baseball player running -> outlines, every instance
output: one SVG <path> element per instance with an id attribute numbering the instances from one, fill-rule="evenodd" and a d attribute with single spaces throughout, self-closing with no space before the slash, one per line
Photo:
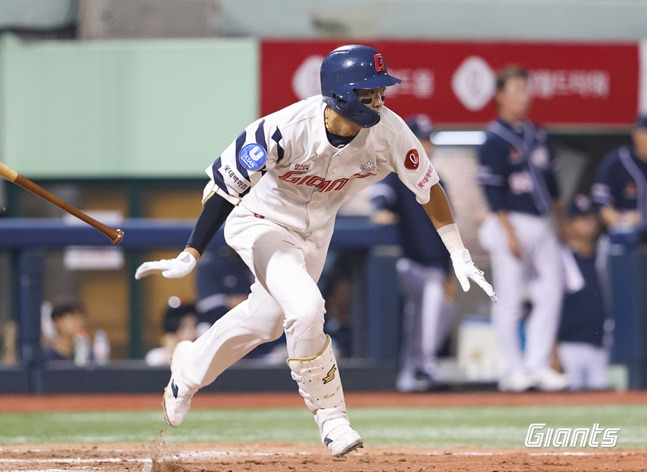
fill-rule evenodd
<path id="1" fill-rule="evenodd" d="M 502 369 L 499 388 L 505 391 L 522 391 L 534 387 L 548 391 L 565 389 L 567 385 L 566 377 L 550 368 L 551 351 L 556 337 L 563 294 L 562 273 L 558 239 L 553 230 L 550 215 L 553 211 L 562 229 L 565 219 L 554 172 L 554 160 L 544 131 L 536 127 L 526 116 L 530 103 L 527 71 L 518 67 L 509 67 L 498 74 L 496 82 L 496 101 L 500 117 L 488 126 L 485 143 L 479 148 L 479 178 L 492 213 L 479 228 L 479 238 L 482 245 L 490 254 L 494 281 L 499 288 L 500 302 L 493 307 L 492 316 L 498 343 Z M 527 287 L 533 307 L 527 327 L 525 352 L 522 353 L 518 331 L 523 292 Z"/>
<path id="2" fill-rule="evenodd" d="M 195 341 L 179 344 L 172 359 L 171 376 L 163 398 L 164 417 L 170 426 L 179 426 L 188 413 L 193 395 L 257 345 L 274 340 L 285 331 L 291 375 L 318 425 L 322 441 L 334 455 L 340 457 L 364 445 L 363 440 L 352 427 L 347 414 L 340 376 L 330 340 L 324 333 L 324 301 L 317 285 L 333 230 L 335 216 L 340 206 L 360 190 L 395 171 L 420 202 L 439 231 L 451 255 L 455 272 L 464 290 L 469 290 L 471 278 L 494 300 L 497 296 L 464 247 L 445 194 L 421 145 L 400 117 L 384 106 L 385 89 L 402 81 L 388 74 L 384 58 L 376 49 L 362 45 L 349 45 L 333 50 L 323 61 L 320 72 L 322 95 L 308 98 L 255 121 L 244 130 L 206 170 L 210 180 L 204 190 L 203 207 L 186 247 L 175 259 L 147 262 L 136 269 L 136 280 L 154 273 L 169 278 L 182 277 L 190 273 L 214 234 L 226 220 L 225 237 L 227 244 L 236 250 L 256 276 L 249 297 L 231 310 Z"/>

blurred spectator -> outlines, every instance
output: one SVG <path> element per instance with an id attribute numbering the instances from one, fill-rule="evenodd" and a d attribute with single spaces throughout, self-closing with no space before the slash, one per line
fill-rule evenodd
<path id="1" fill-rule="evenodd" d="M 64 299 L 53 302 L 51 313 L 51 319 L 55 329 L 56 337 L 43 347 L 44 360 L 73 360 L 78 359 L 77 363 L 81 365 L 85 363 L 91 356 L 88 336 L 86 330 L 86 314 L 85 309 L 81 302 L 75 299 Z M 82 353 L 81 349 L 86 349 Z"/>
<path id="2" fill-rule="evenodd" d="M 566 290 L 558 336 L 557 348 L 559 360 L 567 376 L 570 389 L 604 389 L 607 385 L 608 350 L 605 345 L 605 323 L 608 317 L 599 276 L 596 269 L 596 240 L 599 234 L 599 222 L 590 198 L 585 195 L 576 195 L 567 212 L 567 228 L 568 246 L 564 248 L 565 254 Z"/>
<path id="3" fill-rule="evenodd" d="M 400 366 L 396 382 L 397 390 L 407 392 L 428 390 L 432 387 L 437 367 L 437 353 L 445 338 L 453 310 L 446 298 L 446 287 L 450 261 L 449 253 L 422 206 L 417 202 L 414 194 L 392 173 L 387 178 L 373 186 L 374 194 L 372 201 L 375 209 L 371 219 L 378 224 L 398 224 L 404 255 L 396 264 L 404 305 Z M 430 159 L 433 151 L 431 137 L 433 130 L 431 120 L 425 115 L 413 115 L 405 121 L 419 139 Z"/>
<path id="4" fill-rule="evenodd" d="M 2 334 L 2 352 L 0 356 L 0 362 L 6 364 L 14 364 L 18 362 L 17 335 L 18 330 L 17 327 L 17 323 L 13 320 L 7 320 L 0 324 L 0 331 Z"/>
<path id="5" fill-rule="evenodd" d="M 559 245 L 550 216 L 555 216 L 559 226 L 560 239 L 563 239 L 564 215 L 554 171 L 554 157 L 545 132 L 528 119 L 527 114 L 531 101 L 527 71 L 517 66 L 509 66 L 497 74 L 495 98 L 499 117 L 488 125 L 486 139 L 479 149 L 479 181 L 482 186 L 491 212 L 479 229 L 479 239 L 483 248 L 490 254 L 494 285 L 499 301 L 491 307 L 501 361 L 500 391 L 523 391 L 533 387 L 549 391 L 567 388 L 567 378 L 550 367 L 551 353 L 556 337 L 562 300 L 562 287 Z M 518 332 L 520 308 L 525 288 L 529 293 L 533 308 L 527 324 L 524 353 L 521 348 Z"/>
<path id="6" fill-rule="evenodd" d="M 163 327 L 164 333 L 161 339 L 160 346 L 149 351 L 146 355 L 145 360 L 148 365 L 155 366 L 170 365 L 171 357 L 177 343 L 185 340 L 194 341 L 197 337 L 198 314 L 197 316 L 195 305 L 182 303 L 178 297 L 171 297 L 165 310 L 163 320 Z"/>
<path id="7" fill-rule="evenodd" d="M 599 168 L 596 183 L 593 188 L 593 199 L 600 208 L 600 217 L 605 226 L 611 230 L 626 229 L 632 229 L 647 224 L 647 113 L 637 117 L 632 134 L 633 146 L 623 146 L 606 155 Z"/>

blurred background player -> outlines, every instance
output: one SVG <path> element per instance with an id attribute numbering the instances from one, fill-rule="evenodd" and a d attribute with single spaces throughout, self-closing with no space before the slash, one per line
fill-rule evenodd
<path id="1" fill-rule="evenodd" d="M 146 365 L 155 366 L 170 365 L 172 354 L 177 344 L 182 341 L 194 341 L 197 337 L 197 333 L 198 317 L 195 305 L 186 303 L 182 303 L 178 297 L 170 297 L 163 318 L 163 334 L 160 342 L 160 346 L 151 350 L 146 354 L 145 359 Z"/>
<path id="2" fill-rule="evenodd" d="M 553 212 L 562 233 L 564 216 L 554 172 L 554 156 L 547 142 L 546 133 L 527 118 L 531 97 L 528 87 L 528 74 L 522 67 L 510 66 L 499 72 L 496 78 L 495 99 L 499 116 L 487 127 L 486 140 L 479 148 L 479 178 L 492 214 L 488 216 L 479 229 L 479 240 L 490 255 L 494 283 L 498 290 L 499 302 L 491 308 L 501 362 L 500 391 L 523 391 L 533 387 L 548 391 L 564 389 L 567 385 L 566 378 L 550 367 L 550 356 L 556 337 L 562 300 L 562 273 L 558 242 L 550 216 Z M 522 300 L 526 288 L 533 308 L 526 326 L 525 353 L 521 350 L 518 329 Z"/>
<path id="3" fill-rule="evenodd" d="M 607 387 L 608 348 L 605 344 L 608 338 L 605 334 L 605 326 L 608 316 L 596 263 L 596 241 L 599 234 L 599 221 L 589 197 L 581 194 L 575 196 L 567 210 L 568 219 L 566 229 L 568 243 L 565 249 L 574 263 L 570 269 L 574 274 L 569 275 L 567 270 L 567 278 L 576 282 L 567 283 L 558 335 L 557 349 L 559 360 L 568 379 L 570 390 L 589 389 L 603 389 Z"/>
<path id="4" fill-rule="evenodd" d="M 247 298 L 250 286 L 253 282 L 253 276 L 250 270 L 234 250 L 224 245 L 214 248 L 208 248 L 200 259 L 197 269 L 196 283 L 197 293 L 196 311 L 199 316 L 199 334 L 205 332 L 214 323 L 232 308 Z"/>
<path id="5" fill-rule="evenodd" d="M 647 114 L 638 114 L 632 132 L 632 145 L 622 146 L 612 151 L 605 156 L 598 169 L 596 180 L 592 190 L 593 200 L 599 211 L 600 220 L 608 232 L 604 232 L 599 239 L 598 246 L 598 269 L 602 279 L 602 287 L 608 303 L 607 307 L 611 312 L 611 283 L 608 265 L 608 258 L 610 247 L 610 241 L 608 233 L 613 231 L 630 232 L 645 226 L 647 222 Z"/>
<path id="6" fill-rule="evenodd" d="M 396 382 L 397 390 L 407 392 L 428 390 L 432 387 L 436 369 L 436 354 L 445 337 L 449 321 L 453 313 L 452 306 L 446 301 L 445 290 L 450 264 L 450 257 L 438 233 L 413 194 L 400 181 L 395 174 L 391 174 L 373 187 L 374 195 L 372 199 L 375 210 L 371 218 L 378 224 L 398 224 L 404 256 L 396 264 L 404 304 L 400 356 L 400 366 Z M 406 118 L 406 123 L 420 141 L 428 155 L 432 157 L 433 147 L 431 137 L 433 130 L 432 123 L 428 116 L 421 114 Z"/>
<path id="7" fill-rule="evenodd" d="M 54 339 L 46 342 L 43 348 L 44 359 L 49 360 L 72 360 L 82 357 L 86 360 L 91 357 L 89 342 L 86 330 L 86 322 L 87 318 L 85 309 L 82 303 L 75 299 L 60 299 L 53 302 L 51 312 L 51 318 L 55 331 Z M 78 352 L 85 347 L 86 352 Z"/>
<path id="8" fill-rule="evenodd" d="M 609 153 L 602 162 L 599 168 L 596 183 L 593 188 L 593 199 L 600 208 L 600 217 L 605 226 L 610 230 L 623 228 L 632 229 L 643 226 L 647 223 L 647 114 L 642 114 L 637 117 L 632 133 L 633 146 L 623 146 Z"/>
<path id="9" fill-rule="evenodd" d="M 334 352 L 337 358 L 351 357 L 352 353 L 352 340 L 353 334 L 351 316 L 351 308 L 353 293 L 353 279 L 357 268 L 361 263 L 361 256 L 354 248 L 331 251 L 328 256 L 329 268 L 324 268 L 320 282 L 323 297 L 326 301 L 326 314 L 324 326 L 324 332 L 330 336 Z"/>

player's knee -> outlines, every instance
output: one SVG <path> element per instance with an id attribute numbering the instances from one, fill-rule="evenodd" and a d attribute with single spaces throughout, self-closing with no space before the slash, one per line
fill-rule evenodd
<path id="1" fill-rule="evenodd" d="M 320 297 L 313 297 L 306 302 L 299 305 L 299 308 L 286 312 L 283 327 L 287 333 L 294 334 L 298 337 L 301 334 L 311 330 L 316 327 L 320 327 L 323 333 L 325 306 L 324 298 Z"/>
<path id="2" fill-rule="evenodd" d="M 266 340 L 267 342 L 271 342 L 276 340 L 282 336 L 283 332 L 283 323 L 279 323 L 278 325 L 274 326 L 272 330 L 271 331 L 267 333 Z"/>

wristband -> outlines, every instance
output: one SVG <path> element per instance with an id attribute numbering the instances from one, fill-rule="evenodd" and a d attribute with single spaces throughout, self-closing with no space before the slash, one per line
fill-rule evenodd
<path id="1" fill-rule="evenodd" d="M 465 249 L 460 233 L 456 224 L 452 223 L 444 226 L 438 229 L 437 231 L 450 254 L 460 250 Z"/>

